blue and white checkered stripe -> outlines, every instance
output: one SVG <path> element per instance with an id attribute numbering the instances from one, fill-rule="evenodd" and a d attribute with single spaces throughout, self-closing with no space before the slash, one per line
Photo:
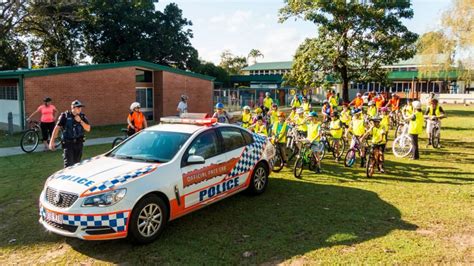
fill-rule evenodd
<path id="1" fill-rule="evenodd" d="M 147 166 L 128 173 L 121 175 L 110 180 L 104 181 L 101 185 L 95 186 L 89 189 L 87 193 L 92 193 L 106 190 L 110 189 L 116 185 L 117 184 L 124 183 L 131 179 L 132 179 L 150 172 L 157 168 L 159 166 L 155 165 L 149 165 Z"/>
<path id="2" fill-rule="evenodd" d="M 110 227 L 117 232 L 121 232 L 126 231 L 127 220 L 129 216 L 129 212 L 120 212 L 118 213 L 102 215 L 63 215 L 63 224 L 73 225 L 78 226 L 89 226 L 93 227 L 102 226 L 106 226 Z"/>
<path id="3" fill-rule="evenodd" d="M 72 215 L 62 214 L 63 224 L 78 226 L 88 226 L 93 227 L 102 226 L 106 226 L 110 227 L 117 232 L 121 232 L 126 231 L 127 221 L 129 217 L 130 211 L 120 212 L 111 214 L 99 215 Z M 40 211 L 41 217 L 46 218 L 46 210 L 41 206 Z"/>
<path id="4" fill-rule="evenodd" d="M 231 171 L 228 177 L 234 177 L 249 171 L 260 159 L 264 150 L 266 142 L 266 138 L 263 136 L 257 134 L 253 134 L 254 142 L 250 144 L 245 147 L 240 159 Z"/>

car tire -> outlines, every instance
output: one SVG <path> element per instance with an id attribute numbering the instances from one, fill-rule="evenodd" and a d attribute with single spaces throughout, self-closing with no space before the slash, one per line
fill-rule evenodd
<path id="1" fill-rule="evenodd" d="M 255 195 L 259 195 L 263 193 L 266 189 L 268 182 L 269 173 L 268 169 L 264 163 L 260 162 L 256 166 L 252 172 L 252 174 L 249 186 L 247 189 L 248 194 Z"/>
<path id="2" fill-rule="evenodd" d="M 128 237 L 130 241 L 136 244 L 145 244 L 150 243 L 157 239 L 165 228 L 168 221 L 168 208 L 163 199 L 156 195 L 150 194 L 141 199 L 135 206 L 132 211 L 129 223 L 128 233 Z"/>

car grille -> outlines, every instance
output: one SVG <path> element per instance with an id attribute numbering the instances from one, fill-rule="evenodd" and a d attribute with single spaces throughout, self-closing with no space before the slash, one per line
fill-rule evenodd
<path id="1" fill-rule="evenodd" d="M 57 207 L 64 208 L 70 207 L 77 200 L 78 196 L 77 194 L 63 192 L 59 192 L 59 199 L 57 196 L 58 191 L 52 188 L 48 187 L 47 186 L 46 193 L 46 198 L 47 202 Z"/>
<path id="2" fill-rule="evenodd" d="M 78 226 L 63 224 L 56 223 L 51 221 L 45 220 L 46 223 L 56 228 L 72 233 L 76 232 Z"/>

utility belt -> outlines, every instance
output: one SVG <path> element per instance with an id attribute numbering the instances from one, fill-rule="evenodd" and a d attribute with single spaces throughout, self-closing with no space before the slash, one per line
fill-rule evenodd
<path id="1" fill-rule="evenodd" d="M 85 139 L 84 137 L 79 137 L 81 138 L 69 139 L 63 139 L 62 142 L 63 145 L 70 144 L 82 143 L 86 140 Z"/>

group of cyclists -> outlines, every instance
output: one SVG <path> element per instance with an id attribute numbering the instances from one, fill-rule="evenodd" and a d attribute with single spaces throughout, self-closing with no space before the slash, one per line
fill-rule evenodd
<path id="1" fill-rule="evenodd" d="M 312 107 L 308 98 L 295 96 L 291 103 L 291 112 L 287 115 L 279 109 L 277 105 L 273 103 L 269 106 L 268 101 L 253 110 L 248 106 L 244 106 L 240 122 L 241 126 L 254 132 L 271 138 L 277 149 L 283 164 L 288 165 L 288 152 L 295 153 L 304 145 L 308 145 L 312 151 L 314 156 L 315 170 L 319 172 L 325 149 L 332 150 L 336 162 L 340 161 L 344 151 L 344 147 L 355 141 L 360 145 L 359 153 L 361 158 L 361 167 L 366 167 L 366 151 L 370 149 L 375 157 L 376 167 L 381 173 L 385 173 L 384 164 L 384 155 L 390 129 L 396 129 L 398 124 L 405 124 L 408 128 L 408 133 L 412 139 L 414 147 L 412 154 L 412 159 L 419 159 L 418 144 L 418 137 L 421 133 L 426 117 L 427 125 L 427 132 L 430 132 L 431 121 L 444 117 L 444 112 L 437 99 L 432 96 L 424 116 L 421 110 L 421 105 L 419 101 L 408 100 L 406 105 L 401 108 L 401 99 L 396 93 L 392 94 L 390 99 L 386 99 L 381 95 L 376 94 L 371 98 L 366 107 L 360 93 L 349 103 L 340 104 L 334 93 L 330 93 L 319 111 Z M 216 107 L 217 111 L 213 117 L 220 117 L 223 112 L 223 105 L 218 103 Z M 226 119 L 217 119 L 221 122 L 227 122 L 231 119 L 224 115 Z"/>

